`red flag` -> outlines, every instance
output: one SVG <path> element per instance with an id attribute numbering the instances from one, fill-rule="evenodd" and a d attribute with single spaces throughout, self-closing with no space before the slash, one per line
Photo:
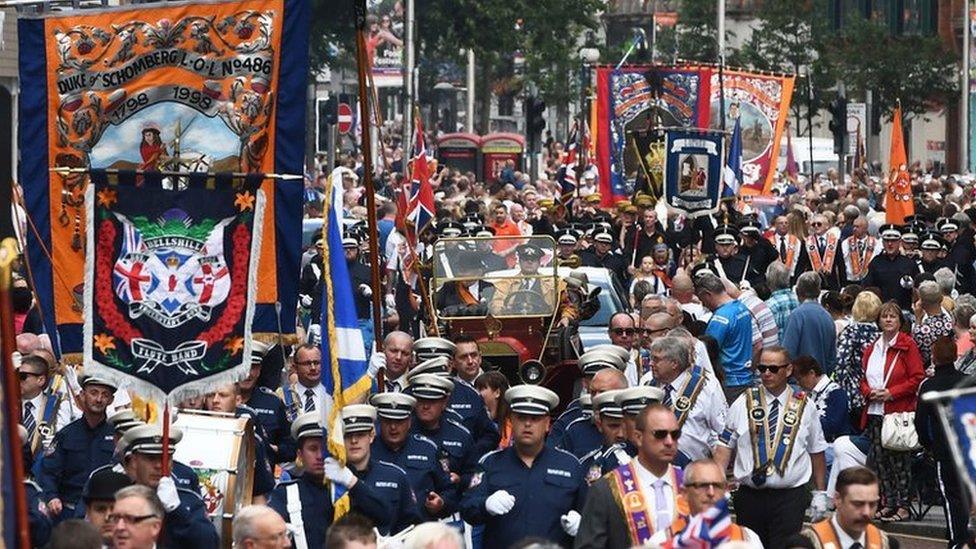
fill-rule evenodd
<path id="1" fill-rule="evenodd" d="M 903 224 L 906 216 L 914 215 L 914 205 L 910 179 L 907 169 L 907 155 L 905 150 L 900 102 L 896 107 L 893 117 L 889 166 L 889 173 L 885 198 L 886 223 Z"/>

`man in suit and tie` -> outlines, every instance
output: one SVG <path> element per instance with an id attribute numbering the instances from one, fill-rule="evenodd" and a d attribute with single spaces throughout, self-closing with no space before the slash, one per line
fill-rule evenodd
<path id="1" fill-rule="evenodd" d="M 22 409 L 20 422 L 25 428 L 32 453 L 36 455 L 50 443 L 55 433 L 71 421 L 69 406 L 62 406 L 60 400 L 49 403 L 50 399 L 61 399 L 57 394 L 53 396 L 46 390 L 50 377 L 47 361 L 37 355 L 27 355 L 22 358 L 18 371 L 20 382 Z"/>
<path id="2" fill-rule="evenodd" d="M 322 366 L 322 360 L 321 351 L 318 346 L 311 344 L 301 344 L 295 351 L 292 357 L 293 369 L 297 377 L 297 382 L 290 385 L 289 389 L 292 393 L 292 399 L 297 405 L 301 413 L 319 412 L 328 418 L 333 404 L 333 399 L 321 382 Z"/>

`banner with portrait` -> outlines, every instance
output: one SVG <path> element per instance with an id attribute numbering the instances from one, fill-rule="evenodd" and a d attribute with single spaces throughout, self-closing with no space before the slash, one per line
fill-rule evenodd
<path id="1" fill-rule="evenodd" d="M 795 77 L 789 76 L 753 73 L 737 70 L 723 70 L 721 84 L 718 70 L 712 68 L 710 92 L 710 128 L 720 128 L 721 108 L 719 98 L 720 90 L 724 88 L 726 127 L 731 129 L 735 124 L 734 116 L 738 116 L 741 127 L 742 147 L 742 180 L 740 192 L 744 194 L 770 194 L 778 160 L 780 143 L 790 107 Z"/>
<path id="2" fill-rule="evenodd" d="M 82 352 L 82 298 L 85 263 L 85 192 L 90 183 L 89 170 L 138 171 L 137 184 L 148 172 L 272 173 L 301 174 L 303 169 L 308 38 L 308 2 L 301 0 L 241 0 L 228 2 L 143 4 L 118 8 L 68 11 L 19 20 L 20 74 L 20 181 L 24 188 L 27 208 L 34 228 L 28 232 L 28 257 L 46 327 L 56 340 L 55 349 L 62 355 Z M 267 200 L 253 331 L 293 333 L 295 326 L 293 315 L 277 315 L 276 302 L 283 311 L 295 311 L 300 267 L 303 188 L 301 182 L 265 179 L 261 185 Z M 73 173 L 51 172 L 54 168 L 73 168 Z"/>
<path id="3" fill-rule="evenodd" d="M 87 372 L 125 383 L 138 393 L 159 402 L 167 398 L 174 404 L 241 378 L 250 366 L 251 330 L 260 246 L 265 197 L 260 188 L 260 175 L 236 182 L 220 179 L 210 185 L 206 173 L 186 178 L 178 191 L 159 174 L 149 173 L 140 179 L 130 170 L 111 182 L 103 170 L 94 170 L 86 191 L 86 256 L 84 304 L 84 363 Z"/>
<path id="4" fill-rule="evenodd" d="M 612 206 L 617 200 L 630 198 L 641 170 L 641 162 L 629 137 L 636 132 L 645 130 L 651 124 L 669 127 L 703 127 L 708 120 L 708 104 L 709 68 L 677 68 L 665 66 L 635 65 L 620 68 L 608 67 L 597 67 L 596 103 L 597 163 L 600 175 L 600 188 L 604 207 Z M 659 87 L 657 106 L 654 99 L 654 88 Z"/>
<path id="5" fill-rule="evenodd" d="M 373 82 L 377 88 L 386 87 L 402 87 L 404 83 L 404 0 L 370 0 L 368 6 L 366 40 L 367 57 L 369 58 Z"/>
<path id="6" fill-rule="evenodd" d="M 667 203 L 675 209 L 683 212 L 692 218 L 712 213 L 718 209 L 724 161 L 724 136 L 723 132 L 704 130 L 668 130 L 665 139 L 665 191 Z"/>

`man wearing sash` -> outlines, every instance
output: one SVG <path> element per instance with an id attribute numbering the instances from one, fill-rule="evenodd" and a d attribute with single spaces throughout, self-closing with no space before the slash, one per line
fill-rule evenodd
<path id="1" fill-rule="evenodd" d="M 774 221 L 775 232 L 768 237 L 770 242 L 774 247 L 779 255 L 780 261 L 782 261 L 789 271 L 791 281 L 803 269 L 797 270 L 798 264 L 808 264 L 809 260 L 806 256 L 806 250 L 799 238 L 794 235 L 788 233 L 789 226 L 787 216 L 778 216 Z"/>
<path id="2" fill-rule="evenodd" d="M 837 492 L 834 497 L 835 513 L 829 518 L 813 524 L 803 530 L 801 538 L 790 547 L 809 547 L 813 549 L 886 549 L 890 547 L 898 547 L 898 542 L 882 531 L 871 522 L 880 501 L 878 479 L 874 472 L 865 467 L 857 466 L 846 469 L 839 474 L 837 482 Z"/>
<path id="3" fill-rule="evenodd" d="M 653 403 L 645 407 L 637 418 L 635 435 L 638 442 L 638 457 L 606 475 L 591 486 L 582 515 L 583 517 L 574 545 L 575 549 L 623 549 L 647 543 L 656 531 L 667 529 L 678 515 L 688 513 L 687 504 L 680 492 L 682 485 L 682 471 L 670 464 L 678 452 L 678 442 L 681 432 L 673 411 L 661 404 Z"/>
<path id="4" fill-rule="evenodd" d="M 815 215 L 810 223 L 815 233 L 807 237 L 805 244 L 812 271 L 819 273 L 825 281 L 825 287 L 829 290 L 839 290 L 843 285 L 843 275 L 840 261 L 837 256 L 840 252 L 840 230 L 829 225 L 824 215 Z"/>
<path id="5" fill-rule="evenodd" d="M 21 405 L 21 424 L 25 427 L 32 454 L 36 456 L 50 444 L 55 433 L 71 422 L 69 406 L 61 406 L 61 397 L 47 389 L 50 378 L 48 363 L 41 357 L 33 354 L 24 356 L 18 369 L 18 374 L 20 381 Z"/>
<path id="6" fill-rule="evenodd" d="M 473 477 L 461 504 L 461 512 L 464 519 L 471 524 L 484 524 L 484 548 L 507 547 L 529 536 L 538 536 L 566 546 L 577 533 L 586 492 L 586 484 L 582 467 L 576 458 L 566 452 L 545 446 L 545 434 L 549 427 L 551 411 L 558 405 L 558 395 L 540 386 L 520 385 L 506 390 L 505 397 L 510 406 L 513 438 L 513 446 L 486 454 L 480 461 L 481 471 Z"/>
<path id="7" fill-rule="evenodd" d="M 728 409 L 722 389 L 717 380 L 701 367 L 693 366 L 691 362 L 692 349 L 684 338 L 667 336 L 654 341 L 651 346 L 651 370 L 654 377 L 652 383 L 663 391 L 662 403 L 673 411 L 682 431 L 682 448 L 677 454 L 674 463 L 682 467 L 691 461 L 708 457 L 725 425 Z"/>
<path id="8" fill-rule="evenodd" d="M 684 483 L 682 489 L 682 493 L 688 503 L 689 511 L 688 515 L 679 515 L 668 529 L 658 531 L 652 538 L 651 543 L 662 544 L 677 537 L 687 526 L 694 516 L 702 513 L 716 505 L 721 499 L 725 497 L 727 485 L 725 471 L 720 469 L 716 463 L 708 458 L 689 463 L 684 470 Z M 730 522 L 725 538 L 727 542 L 744 541 L 750 543 L 752 548 L 762 548 L 763 546 L 757 534 L 748 528 Z M 712 538 L 714 542 L 723 541 Z"/>
<path id="9" fill-rule="evenodd" d="M 761 377 L 762 386 L 750 388 L 737 398 L 729 410 L 727 425 L 714 451 L 716 462 L 725 470 L 735 450 L 734 477 L 741 484 L 734 496 L 734 506 L 740 524 L 756 531 L 766 547 L 787 547 L 786 540 L 800 530 L 810 498 L 805 485 L 812 479 L 816 487 L 811 507 L 815 520 L 826 511 L 827 501 L 825 489 L 826 471 L 824 452 L 827 447 L 815 406 L 807 404 L 807 397 L 803 392 L 790 390 L 787 382 L 792 374 L 789 354 L 782 346 L 763 348 L 757 368 Z"/>
<path id="10" fill-rule="evenodd" d="M 860 284 L 867 274 L 869 264 L 876 255 L 880 254 L 882 249 L 880 241 L 868 234 L 868 220 L 863 216 L 859 216 L 852 222 L 853 234 L 842 242 L 841 249 L 844 261 L 846 281 L 850 284 Z"/>

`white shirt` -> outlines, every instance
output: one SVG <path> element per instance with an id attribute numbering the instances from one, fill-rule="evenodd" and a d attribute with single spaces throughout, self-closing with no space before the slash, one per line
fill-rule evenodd
<path id="1" fill-rule="evenodd" d="M 802 486 L 810 480 L 812 473 L 812 465 L 810 454 L 823 452 L 828 446 L 824 438 L 815 403 L 808 401 L 805 405 L 784 476 L 775 471 L 769 475 L 763 488 L 783 489 Z M 755 488 L 751 478 L 754 468 L 749 416 L 747 408 L 747 392 L 738 397 L 729 410 L 725 434 L 730 437 L 727 446 L 735 450 L 734 476 L 740 483 Z M 786 402 L 791 391 L 788 387 L 775 399 L 779 400 L 779 417 L 780 423 L 786 410 Z M 773 397 L 763 388 L 759 389 L 766 394 L 767 414 Z"/>
<path id="2" fill-rule="evenodd" d="M 717 444 L 719 436 L 726 426 L 728 409 L 722 388 L 717 379 L 712 375 L 708 375 L 704 384 L 690 411 L 681 429 L 681 436 L 679 446 L 680 451 L 693 460 L 708 458 L 711 454 L 711 449 Z M 673 388 L 671 397 L 673 403 L 680 397 L 691 376 L 690 370 L 684 370 L 670 384 Z M 652 372 L 648 372 L 642 382 L 647 381 Z M 665 383 L 656 383 L 663 390 Z M 654 384 L 652 380 L 648 385 Z"/>
<path id="3" fill-rule="evenodd" d="M 706 345 L 702 340 L 695 338 L 695 365 L 700 367 L 711 374 L 714 374 L 713 366 L 710 359 Z"/>
<path id="4" fill-rule="evenodd" d="M 866 380 L 871 389 L 883 389 L 885 385 L 884 373 L 888 345 L 886 343 L 884 336 L 879 336 L 869 357 L 866 370 Z M 884 403 L 880 401 L 873 401 L 869 403 L 868 410 L 868 415 L 884 415 Z"/>
<path id="5" fill-rule="evenodd" d="M 707 323 L 713 314 L 701 304 L 693 302 L 686 303 L 680 304 L 680 306 L 684 311 L 689 313 L 695 320 Z"/>
<path id="6" fill-rule="evenodd" d="M 640 380 L 637 363 L 632 353 L 631 357 L 628 361 L 625 367 L 624 372 L 629 387 L 634 387 L 639 384 Z"/>
<path id="7" fill-rule="evenodd" d="M 35 420 L 35 425 L 40 426 L 45 408 L 47 404 L 47 398 L 44 392 L 41 393 L 28 401 L 22 401 L 22 405 L 28 402 L 32 402 L 32 414 Z M 55 434 L 72 421 L 71 412 L 71 406 L 66 404 L 66 401 L 62 401 L 59 405 L 55 418 L 54 427 Z M 23 414 L 17 421 L 22 424 Z M 70 398 L 70 395 L 64 394 L 65 398 Z M 23 411 L 23 405 L 21 409 Z"/>
<path id="8" fill-rule="evenodd" d="M 858 542 L 860 543 L 862 548 L 866 546 L 866 534 L 862 531 L 859 538 L 855 539 L 849 536 L 845 530 L 841 528 L 836 518 L 836 513 L 831 516 L 830 522 L 836 534 L 840 546 L 839 549 L 849 549 L 853 543 Z"/>
<path id="9" fill-rule="evenodd" d="M 656 521 L 658 516 L 658 512 L 665 513 L 671 518 L 666 525 L 662 526 L 655 523 L 654 530 L 666 530 L 670 525 L 675 513 L 675 500 L 677 492 L 677 488 L 672 483 L 672 472 L 673 466 L 669 466 L 667 471 L 663 477 L 657 477 L 642 465 L 638 459 L 634 459 L 633 461 L 638 480 L 646 502 L 648 515 L 651 520 Z M 665 484 L 665 506 L 661 509 L 656 508 L 656 501 L 654 485 L 658 480 L 663 480 Z"/>
<path id="10" fill-rule="evenodd" d="M 332 397 L 328 393 L 323 385 L 320 383 L 313 387 L 306 387 L 299 382 L 292 385 L 292 390 L 295 394 L 297 400 L 296 404 L 303 414 L 305 412 L 306 392 L 307 389 L 312 389 L 314 395 L 313 397 L 315 404 L 315 411 L 322 413 L 324 418 L 329 418 L 334 403 Z"/>

